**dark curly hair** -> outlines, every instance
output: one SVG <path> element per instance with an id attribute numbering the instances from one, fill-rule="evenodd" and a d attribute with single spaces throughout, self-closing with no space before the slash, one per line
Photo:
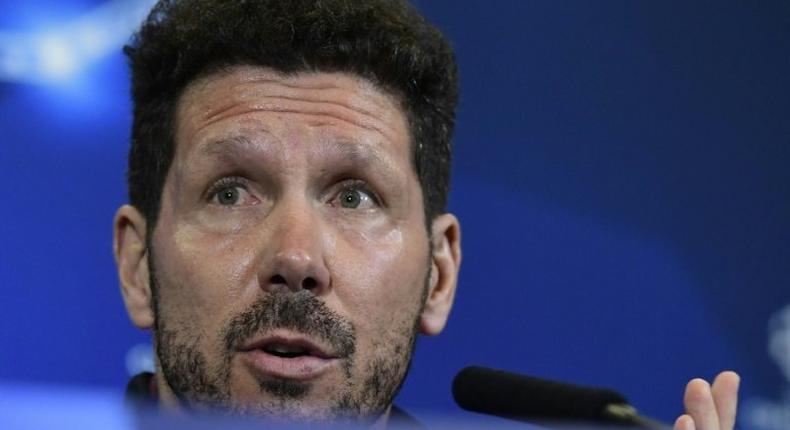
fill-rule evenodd
<path id="1" fill-rule="evenodd" d="M 174 132 L 176 105 L 185 87 L 196 79 L 230 66 L 251 65 L 266 67 L 287 74 L 305 71 L 346 72 L 366 78 L 398 99 L 409 123 L 413 164 L 422 187 L 426 224 L 445 210 L 449 185 L 451 142 L 457 101 L 457 68 L 452 50 L 443 35 L 404 0 L 160 0 L 125 50 L 131 69 L 134 114 L 128 170 L 129 201 L 141 211 L 148 221 L 149 233 L 156 223 L 165 179 L 174 156 Z"/>

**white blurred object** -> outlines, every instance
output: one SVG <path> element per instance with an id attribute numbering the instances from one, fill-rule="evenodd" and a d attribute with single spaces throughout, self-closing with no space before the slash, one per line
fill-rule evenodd
<path id="1" fill-rule="evenodd" d="M 784 374 L 786 380 L 790 385 L 790 305 L 787 305 L 770 319 L 768 327 L 769 339 L 769 351 L 771 355 Z"/>
<path id="2" fill-rule="evenodd" d="M 112 53 L 119 51 L 146 16 L 156 0 L 112 0 L 103 4 L 76 20 L 56 28 L 34 31 L 28 33 L 0 31 L 0 81 L 35 83 L 39 84 L 63 82 L 72 79 L 83 69 L 94 62 Z"/>
<path id="3" fill-rule="evenodd" d="M 768 322 L 768 351 L 783 374 L 786 380 L 784 397 L 777 399 L 771 399 L 758 397 L 746 399 L 742 408 L 741 419 L 747 429 L 762 430 L 790 430 L 790 303 L 772 315 Z"/>

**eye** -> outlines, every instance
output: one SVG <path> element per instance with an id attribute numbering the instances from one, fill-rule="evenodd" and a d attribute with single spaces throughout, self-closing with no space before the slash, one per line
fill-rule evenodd
<path id="1" fill-rule="evenodd" d="M 378 205 L 378 201 L 373 192 L 369 190 L 362 184 L 348 186 L 340 191 L 336 197 L 336 201 L 339 206 L 346 209 L 363 209 Z"/>
<path id="2" fill-rule="evenodd" d="M 211 203 L 227 207 L 242 205 L 256 204 L 256 200 L 247 190 L 245 183 L 239 178 L 224 178 L 216 182 L 208 194 Z"/>
<path id="3" fill-rule="evenodd" d="M 339 197 L 341 206 L 345 208 L 356 209 L 360 204 L 365 197 L 357 190 L 345 190 L 341 192 Z"/>
<path id="4" fill-rule="evenodd" d="M 240 199 L 242 191 L 239 187 L 225 187 L 217 192 L 214 197 L 217 203 L 221 205 L 230 206 L 235 205 Z"/>

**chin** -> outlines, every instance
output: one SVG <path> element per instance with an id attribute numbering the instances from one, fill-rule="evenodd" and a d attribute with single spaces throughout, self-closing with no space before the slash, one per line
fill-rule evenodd
<path id="1" fill-rule="evenodd" d="M 244 417 L 263 418 L 267 420 L 305 422 L 328 423 L 343 421 L 367 421 L 367 414 L 359 409 L 359 405 L 355 405 L 350 395 L 337 391 L 339 385 L 333 384 L 323 384 L 316 381 L 303 381 L 274 378 L 264 378 L 255 380 L 256 385 L 252 391 L 248 386 L 244 395 L 233 394 L 233 389 L 225 407 L 226 412 Z M 372 422 L 381 414 L 373 414 Z"/>
<path id="2" fill-rule="evenodd" d="M 382 414 L 377 414 L 370 416 L 360 416 L 349 411 L 339 410 L 329 405 L 317 405 L 307 400 L 303 401 L 291 401 L 270 403 L 269 401 L 258 403 L 247 403 L 242 405 L 232 406 L 228 412 L 239 417 L 261 419 L 272 421 L 282 421 L 302 423 L 333 423 L 352 422 L 357 423 L 373 422 Z"/>

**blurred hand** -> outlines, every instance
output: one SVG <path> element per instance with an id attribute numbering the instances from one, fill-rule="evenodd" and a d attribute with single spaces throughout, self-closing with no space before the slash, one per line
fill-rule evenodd
<path id="1" fill-rule="evenodd" d="M 737 395 L 740 378 L 736 372 L 726 371 L 721 373 L 716 377 L 712 386 L 706 381 L 702 379 L 693 379 L 687 385 L 684 397 L 684 402 L 686 413 L 677 418 L 673 430 L 733 430 L 735 422 L 737 406 Z"/>

